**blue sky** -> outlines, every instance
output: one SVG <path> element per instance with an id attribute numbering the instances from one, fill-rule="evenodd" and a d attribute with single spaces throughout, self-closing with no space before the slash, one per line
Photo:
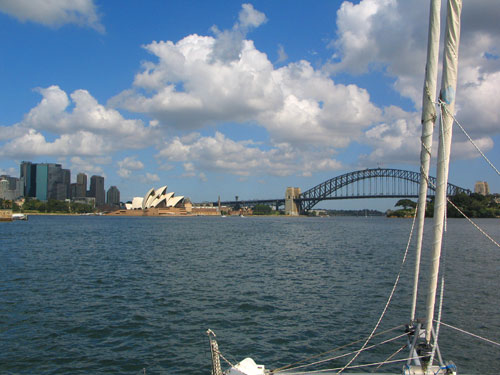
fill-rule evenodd
<path id="1" fill-rule="evenodd" d="M 363 0 L 359 1 L 186 1 L 146 1 L 56 0 L 0 0 L 0 173 L 18 176 L 20 161 L 58 162 L 71 169 L 73 180 L 78 172 L 105 176 L 105 186 L 117 185 L 123 201 L 144 195 L 149 188 L 169 185 L 169 190 L 189 197 L 195 202 L 233 199 L 236 194 L 242 199 L 282 197 L 287 186 L 297 186 L 305 190 L 335 176 L 358 169 L 378 167 L 418 170 L 421 101 L 427 39 L 428 1 Z M 500 26 L 497 20 L 500 4 L 497 0 L 464 1 L 456 117 L 495 165 L 500 165 Z M 487 180 L 493 192 L 500 192 L 499 177 L 479 156 L 456 127 L 449 182 L 471 189 L 477 180 Z M 330 207 L 389 208 L 393 202 L 331 203 Z"/>

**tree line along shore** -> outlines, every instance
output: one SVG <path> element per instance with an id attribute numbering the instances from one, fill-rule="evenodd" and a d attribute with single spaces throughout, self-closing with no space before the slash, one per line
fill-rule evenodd
<path id="1" fill-rule="evenodd" d="M 98 210 L 89 204 L 56 200 L 40 201 L 36 199 L 27 199 L 20 205 L 13 201 L 0 199 L 0 209 L 9 209 L 16 213 L 45 214 L 89 214 L 98 212 Z M 469 195 L 462 193 L 449 197 L 452 203 L 456 206 L 468 217 L 473 218 L 500 218 L 500 199 L 499 195 L 483 195 L 475 193 Z M 381 216 L 406 218 L 414 216 L 417 203 L 409 199 L 401 199 L 395 205 L 397 209 L 384 212 L 373 210 L 364 209 L 358 210 L 341 210 L 323 209 L 311 210 L 307 216 Z M 283 211 L 274 210 L 268 205 L 261 204 L 253 207 L 252 215 L 259 216 L 277 216 L 284 215 Z M 462 218 L 463 216 L 452 204 L 448 203 L 447 216 L 451 218 Z M 434 210 L 434 202 L 432 198 L 427 202 L 426 213 L 426 217 L 432 217 Z M 221 211 L 222 216 L 225 213 Z"/>
<path id="2" fill-rule="evenodd" d="M 462 193 L 448 197 L 452 204 L 448 201 L 447 208 L 447 217 L 452 218 L 463 218 L 461 211 L 469 218 L 500 218 L 500 198 L 497 194 L 489 195 L 484 195 L 476 193 L 469 194 Z M 396 210 L 388 210 L 385 214 L 389 217 L 413 217 L 418 203 L 408 199 L 401 199 L 396 203 L 395 207 L 403 207 Z M 434 209 L 434 199 L 432 198 L 427 202 L 426 209 L 426 217 L 433 217 Z M 459 212 L 456 207 L 460 208 Z"/>

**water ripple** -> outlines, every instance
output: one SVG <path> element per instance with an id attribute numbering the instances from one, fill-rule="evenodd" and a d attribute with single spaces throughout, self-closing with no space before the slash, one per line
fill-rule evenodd
<path id="1" fill-rule="evenodd" d="M 24 223 L 0 224 L 0 372 L 10 374 L 139 374 L 145 367 L 148 374 L 210 374 L 210 357 L 205 330 L 210 327 L 217 333 L 221 351 L 235 362 L 249 355 L 270 367 L 277 367 L 333 348 L 369 334 L 384 305 L 398 270 L 410 225 L 408 220 L 349 218 L 316 219 L 308 218 L 163 218 L 77 217 L 37 216 Z M 500 280 L 500 254 L 486 242 L 469 240 L 477 234 L 461 220 L 449 220 L 445 263 L 447 284 L 444 320 L 492 338 L 500 336 L 499 288 Z M 497 373 L 489 360 L 500 356 L 488 346 L 471 346 L 468 339 L 460 340 L 454 332 L 443 329 L 440 346 L 443 352 L 457 364 L 461 372 Z M 411 258 L 382 328 L 407 323 L 411 288 L 412 262 Z M 483 220 L 490 234 L 500 238 L 498 220 Z M 366 360 L 385 358 L 391 353 L 376 352 Z M 428 268 L 428 259 L 424 256 L 422 270 Z"/>

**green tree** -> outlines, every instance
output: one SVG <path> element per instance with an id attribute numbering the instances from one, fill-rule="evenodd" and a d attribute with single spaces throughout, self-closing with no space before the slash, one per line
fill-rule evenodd
<path id="1" fill-rule="evenodd" d="M 12 208 L 13 212 L 20 212 L 21 210 L 20 206 L 15 202 L 12 202 Z"/>
<path id="2" fill-rule="evenodd" d="M 254 215 L 270 215 L 272 212 L 272 210 L 270 206 L 263 204 L 259 204 L 254 207 L 253 212 Z"/>
<path id="3" fill-rule="evenodd" d="M 89 213 L 93 212 L 93 208 L 91 205 L 87 204 L 72 202 L 70 205 L 70 209 L 72 213 L 79 213 L 77 214 Z"/>
<path id="4" fill-rule="evenodd" d="M 493 218 L 498 216 L 500 212 L 500 205 L 495 200 L 493 196 L 485 196 L 475 193 L 468 195 L 464 193 L 461 193 L 449 198 L 465 215 L 471 218 Z M 464 216 L 452 205 L 448 203 L 447 211 L 448 217 L 462 218 Z"/>
<path id="5" fill-rule="evenodd" d="M 22 211 L 25 212 L 31 211 L 46 212 L 47 210 L 47 204 L 36 199 L 28 198 L 30 199 L 26 199 L 22 207 Z"/>
<path id="6" fill-rule="evenodd" d="M 58 213 L 68 213 L 69 211 L 69 206 L 67 202 L 65 201 L 50 199 L 47 203 L 47 212 Z"/>
<path id="7" fill-rule="evenodd" d="M 409 199 L 400 199 L 395 205 L 395 207 L 403 207 L 405 210 L 409 208 L 416 208 L 417 204 L 417 203 Z"/>
<path id="8" fill-rule="evenodd" d="M 12 201 L 8 200 L 0 199 L 0 209 L 12 209 Z"/>

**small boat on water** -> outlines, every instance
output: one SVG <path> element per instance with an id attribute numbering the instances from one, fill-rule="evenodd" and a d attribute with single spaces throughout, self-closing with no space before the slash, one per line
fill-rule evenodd
<path id="1" fill-rule="evenodd" d="M 20 220 L 24 221 L 28 220 L 28 215 L 23 213 L 16 213 L 12 214 L 12 220 Z"/>
<path id="2" fill-rule="evenodd" d="M 212 368 L 211 375 L 266 375 L 339 374 L 345 371 L 357 371 L 373 367 L 375 372 L 383 365 L 399 363 L 402 367 L 401 373 L 405 375 L 457 375 L 457 367 L 451 362 L 445 362 L 438 346 L 439 329 L 441 324 L 451 326 L 441 322 L 441 318 L 444 278 L 441 274 L 441 293 L 437 299 L 438 280 L 446 214 L 448 177 L 452 130 L 455 120 L 454 115 L 455 97 L 457 78 L 458 52 L 460 32 L 461 0 L 448 0 L 442 82 L 440 97 L 436 100 L 436 88 L 439 45 L 441 0 L 430 0 L 429 32 L 422 122 L 421 175 L 419 201 L 414 220 L 417 224 L 417 239 L 413 294 L 413 304 L 410 317 L 406 321 L 405 328 L 401 334 L 385 342 L 374 344 L 372 339 L 388 331 L 376 333 L 394 294 L 400 278 L 402 267 L 397 275 L 395 283 L 389 295 L 386 305 L 372 331 L 366 338 L 316 356 L 310 357 L 283 367 L 269 370 L 263 365 L 258 365 L 252 358 L 246 358 L 234 366 L 221 353 L 213 331 L 209 329 L 207 333 L 211 350 Z M 440 113 L 439 142 L 437 160 L 437 180 L 435 188 L 434 220 L 433 237 L 426 306 L 426 319 L 416 319 L 415 312 L 418 288 L 421 244 L 427 191 L 429 182 L 428 177 L 433 128 Z M 358 365 L 354 362 L 362 352 L 390 341 L 404 338 L 407 342 L 399 350 L 378 362 Z M 361 348 L 348 353 L 334 356 L 330 354 L 339 349 L 358 343 L 363 343 Z M 349 357 L 346 364 L 339 367 L 332 365 L 338 361 Z M 403 260 L 403 266 L 407 255 L 413 230 L 413 226 Z M 229 364 L 229 369 L 223 372 L 221 366 L 221 360 Z M 317 366 L 328 366 L 319 370 Z M 329 358 L 320 359 L 323 354 Z M 480 336 L 462 331 L 476 337 Z M 407 353 L 402 359 L 402 353 Z M 435 313 L 436 301 L 438 306 Z"/>

